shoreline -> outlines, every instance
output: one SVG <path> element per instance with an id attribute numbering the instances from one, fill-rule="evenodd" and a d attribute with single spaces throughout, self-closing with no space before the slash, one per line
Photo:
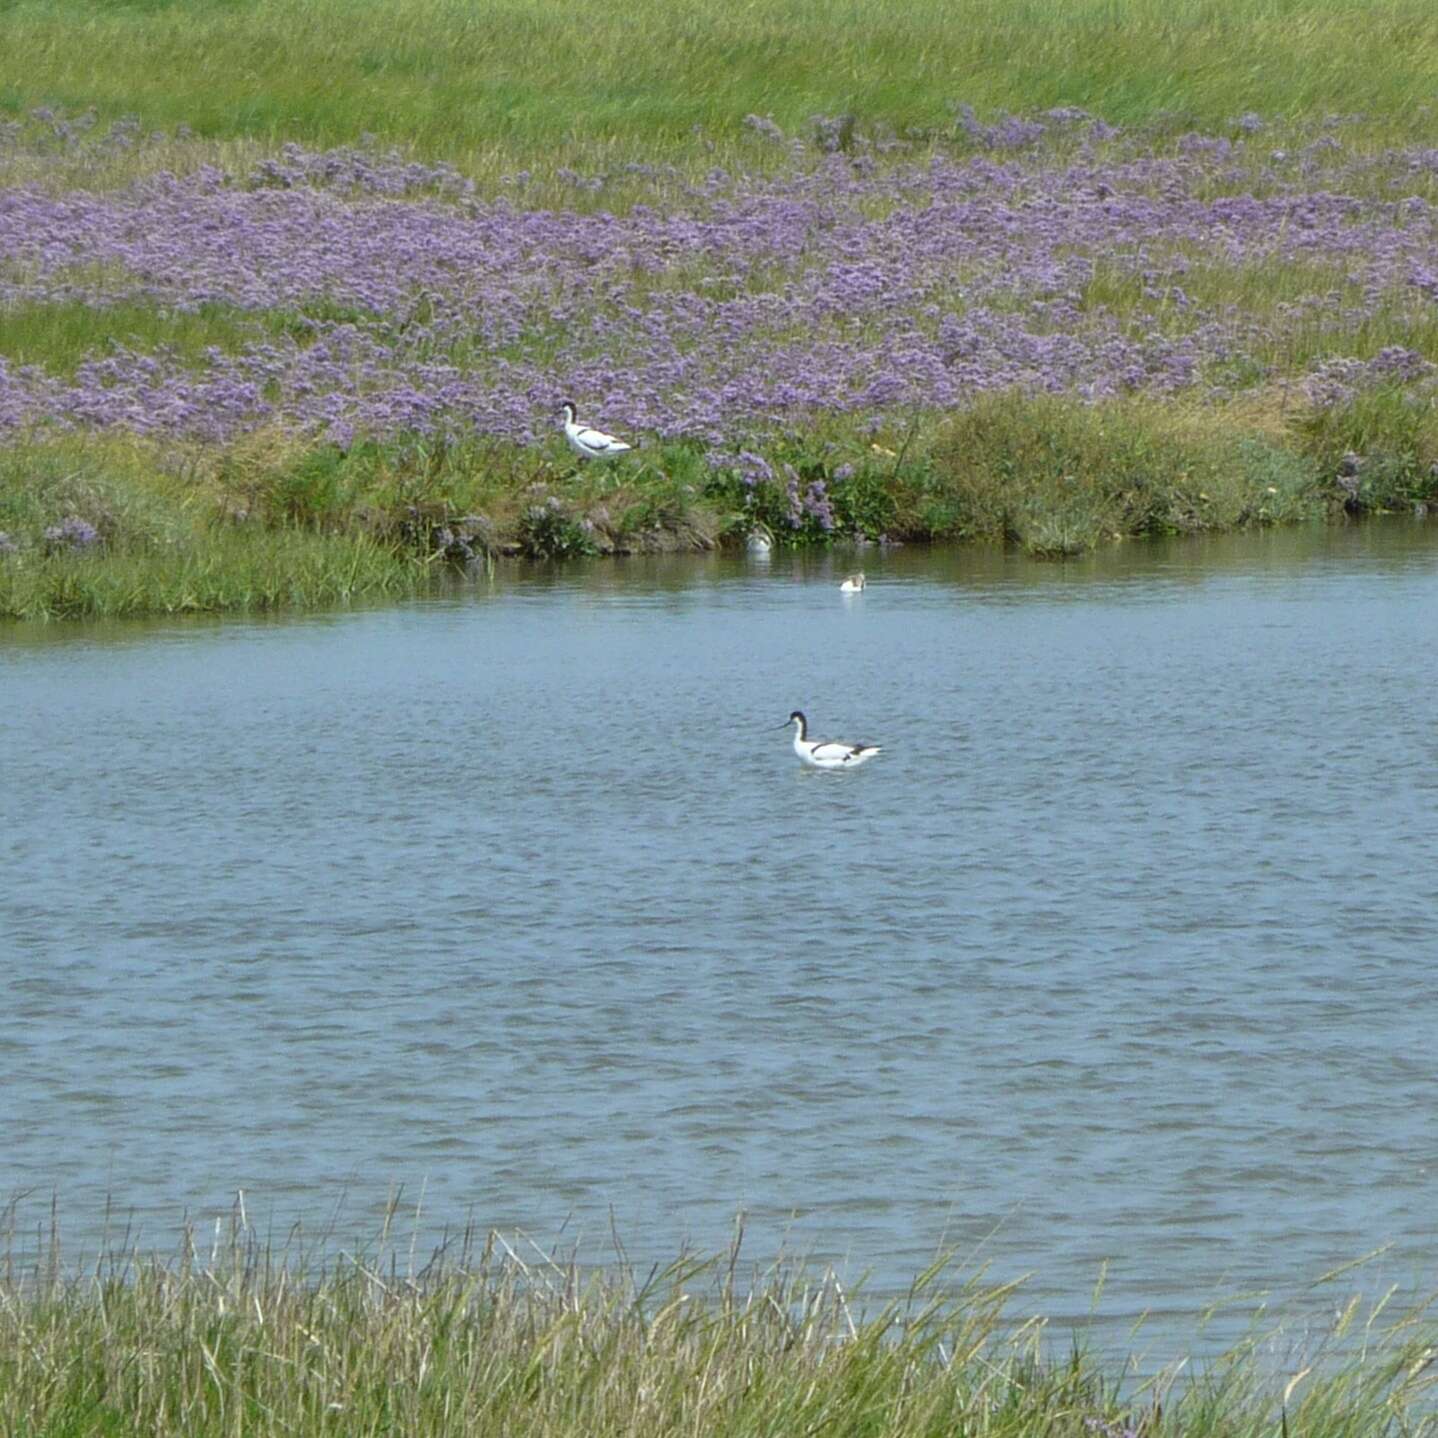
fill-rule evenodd
<path id="1" fill-rule="evenodd" d="M 1416 407 L 1400 392 L 1301 424 L 1240 412 L 1138 398 L 1090 406 L 1064 398 L 1000 395 L 873 439 L 830 427 L 807 441 L 788 435 L 767 450 L 722 457 L 693 443 L 652 443 L 605 467 L 567 459 L 555 439 L 539 449 L 472 442 L 438 446 L 418 435 L 351 446 L 305 445 L 270 434 L 207 452 L 123 435 L 58 436 L 0 450 L 0 481 L 13 483 L 9 532 L 0 526 L 0 620 L 53 620 L 155 615 L 289 611 L 418 596 L 467 571 L 492 569 L 495 563 L 738 549 L 757 531 L 782 550 L 901 544 L 986 544 L 1058 561 L 1126 541 L 1398 513 L 1423 516 L 1438 502 L 1438 465 L 1428 455 L 1438 422 L 1425 412 L 1421 434 L 1405 428 Z"/>

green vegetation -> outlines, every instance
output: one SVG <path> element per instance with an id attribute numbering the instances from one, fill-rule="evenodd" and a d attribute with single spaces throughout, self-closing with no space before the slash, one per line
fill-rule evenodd
<path id="1" fill-rule="evenodd" d="M 41 619 L 296 608 L 422 593 L 468 570 L 485 570 L 502 554 L 549 560 L 630 550 L 709 549 L 717 540 L 719 521 L 703 490 L 704 465 L 698 454 L 676 446 L 649 462 L 578 472 L 557 447 L 544 454 L 477 444 L 450 447 L 419 439 L 355 445 L 349 452 L 264 433 L 217 450 L 167 448 L 132 437 L 71 437 L 0 449 L 0 618 Z"/>
<path id="2" fill-rule="evenodd" d="M 132 1251 L 106 1252 L 84 1276 L 65 1276 L 53 1248 L 18 1268 L 13 1246 L 0 1281 L 0 1431 L 36 1435 L 128 1435 L 489 1434 L 645 1438 L 671 1434 L 1041 1438 L 1348 1438 L 1361 1434 L 1431 1435 L 1438 1426 L 1432 1405 L 1434 1325 L 1421 1309 L 1401 1315 L 1348 1303 L 1323 1350 L 1297 1353 L 1289 1340 L 1258 1333 L 1203 1368 L 1182 1363 L 1156 1373 L 1096 1358 L 1073 1340 L 1006 1315 L 1014 1290 L 956 1278 L 945 1261 L 918 1277 L 905 1299 L 880 1305 L 848 1292 L 831 1275 L 787 1261 L 741 1280 L 738 1248 L 709 1262 L 687 1256 L 642 1279 L 624 1265 L 595 1274 L 535 1251 L 522 1255 L 498 1236 L 422 1267 L 344 1255 L 324 1265 L 294 1252 L 274 1254 L 239 1219 L 201 1255 L 188 1237 L 181 1258 L 168 1264 Z M 1268 1354 L 1289 1350 L 1281 1369 Z"/>
<path id="3" fill-rule="evenodd" d="M 1368 431 L 1363 461 L 1345 460 L 1360 423 L 1355 414 L 1373 406 L 1369 397 L 1308 422 L 1298 420 L 1281 427 L 1236 405 L 1216 412 L 1140 400 L 1091 408 L 1042 397 L 1004 396 L 958 415 L 946 429 L 937 461 L 954 479 L 945 500 L 952 506 L 951 536 L 1016 542 L 1032 554 L 1060 556 L 1088 550 L 1103 538 L 1203 532 L 1375 511 L 1407 510 L 1437 497 L 1438 416 L 1398 394 L 1383 416 L 1390 422 Z"/>
<path id="4" fill-rule="evenodd" d="M 1182 1365 L 1143 1377 L 1072 1346 L 1058 1356 L 1041 1320 L 1016 1324 L 1004 1311 L 1013 1289 L 954 1279 L 946 1262 L 919 1276 L 905 1300 L 874 1305 L 800 1263 L 778 1263 L 741 1284 L 738 1248 L 709 1262 L 686 1256 L 642 1280 L 624 1266 L 595 1275 L 540 1253 L 521 1255 L 497 1236 L 419 1269 L 348 1256 L 328 1264 L 270 1251 L 239 1220 L 202 1256 L 188 1237 L 180 1260 L 167 1264 L 136 1252 L 106 1252 L 85 1276 L 64 1277 L 54 1250 L 19 1272 L 12 1252 L 0 1289 L 0 1429 L 18 1434 L 457 1434 L 583 1434 L 590 1438 L 683 1434 L 971 1435 L 976 1438 L 1209 1438 L 1289 1432 L 1311 1438 L 1434 1433 L 1431 1368 L 1436 1333 L 1420 1309 L 1398 1317 L 1351 1302 L 1336 1321 L 1329 1356 L 1291 1355 L 1291 1367 L 1274 1372 L 1259 1333 L 1202 1370 Z"/>
<path id="5" fill-rule="evenodd" d="M 204 532 L 169 551 L 122 546 L 97 553 L 57 552 L 23 562 L 0 562 L 0 617 L 27 619 L 90 618 L 317 608 L 359 600 L 407 597 L 427 586 L 427 572 L 362 536 L 325 536 L 292 531 L 277 534 L 233 533 L 219 530 Z"/>
<path id="6" fill-rule="evenodd" d="M 41 364 L 53 375 L 69 378 L 81 363 L 121 347 L 143 354 L 164 349 L 191 365 L 200 363 L 211 346 L 228 353 L 272 333 L 303 327 L 303 318 L 270 311 L 249 314 L 227 305 L 210 303 L 185 312 L 140 302 L 124 302 L 103 306 L 78 301 L 16 305 L 4 309 L 0 353 L 15 364 Z"/>
<path id="7" fill-rule="evenodd" d="M 199 137 L 340 144 L 366 132 L 472 171 L 635 161 L 712 164 L 707 144 L 729 145 L 747 113 L 772 116 L 787 132 L 804 132 L 814 114 L 843 115 L 905 131 L 948 131 L 957 101 L 986 114 L 1080 104 L 1124 126 L 1165 120 L 1214 128 L 1249 110 L 1295 120 L 1362 111 L 1387 142 L 1429 133 L 1438 78 L 1438 11 L 1426 0 L 1020 0 L 914 0 L 881 8 L 858 0 L 700 0 L 682 5 L 644 0 L 618 7 L 600 0 L 514 0 L 487 6 L 456 0 L 0 0 L 0 106 L 17 113 L 38 105 L 139 116 L 146 128 L 191 127 Z"/>
<path id="8" fill-rule="evenodd" d="M 0 454 L 0 617 L 42 619 L 299 608 L 410 594 L 430 582 L 427 568 L 379 539 L 353 528 L 330 530 L 303 524 L 250 525 L 219 496 L 206 492 L 178 460 L 158 464 L 147 447 L 133 440 L 89 440 L 23 446 Z"/>
<path id="9" fill-rule="evenodd" d="M 1235 403 L 1218 410 L 1139 398 L 1093 406 L 1054 397 L 998 396 L 901 433 L 861 437 L 842 427 L 777 440 L 764 475 L 708 466 L 699 447 L 670 444 L 602 468 L 573 462 L 557 439 L 538 451 L 479 442 L 447 445 L 415 438 L 342 450 L 267 432 L 219 450 L 180 451 L 133 438 L 68 438 L 0 450 L 0 539 L 0 617 L 32 619 L 299 607 L 418 593 L 509 555 L 551 560 L 612 553 L 709 548 L 766 527 L 784 544 L 807 545 L 855 539 L 1003 541 L 1040 556 L 1072 555 L 1114 538 L 1186 534 L 1438 504 L 1438 412 L 1397 387 L 1363 394 L 1347 405 L 1285 417 Z"/>

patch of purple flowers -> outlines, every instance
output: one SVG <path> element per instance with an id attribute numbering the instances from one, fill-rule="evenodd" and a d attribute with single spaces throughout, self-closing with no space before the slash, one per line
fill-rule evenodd
<path id="1" fill-rule="evenodd" d="M 734 463 L 745 486 L 751 488 L 758 484 L 770 482 L 775 478 L 773 468 L 763 456 L 746 450 L 738 454 Z"/>
<path id="2" fill-rule="evenodd" d="M 1036 145 L 1047 136 L 1050 128 L 1041 121 L 1012 115 L 1002 115 L 996 123 L 988 125 L 979 122 L 972 107 L 967 104 L 959 104 L 955 111 L 957 128 L 975 143 L 986 148 L 998 150 L 1013 150 L 1026 148 Z M 1062 110 L 1050 112 L 1050 118 L 1057 124 L 1072 123 L 1072 116 L 1084 112 Z"/>
<path id="3" fill-rule="evenodd" d="M 363 146 L 317 153 L 293 146 L 245 173 L 155 174 L 121 191 L 0 187 L 0 307 L 141 304 L 185 316 L 216 306 L 254 316 L 252 337 L 196 358 L 105 343 L 71 370 L 0 360 L 0 435 L 42 425 L 78 430 L 118 429 L 213 443 L 272 425 L 346 445 L 368 436 L 475 433 L 524 444 L 552 434 L 559 401 L 571 395 L 616 431 L 692 439 L 719 448 L 750 484 L 778 482 L 764 457 L 737 446 L 821 415 L 848 415 L 874 433 L 903 414 L 954 408 L 979 392 L 1024 390 L 1099 399 L 1124 392 L 1221 394 L 1241 376 L 1288 377 L 1322 400 L 1371 384 L 1431 384 L 1431 370 L 1415 349 L 1398 344 L 1371 360 L 1353 357 L 1357 339 L 1380 323 L 1397 338 L 1426 331 L 1438 289 L 1438 169 L 1420 153 L 1350 154 L 1335 137 L 1296 150 L 1279 172 L 1240 116 L 1237 138 L 1186 136 L 1165 153 L 1099 145 L 1113 134 L 1077 108 L 986 124 L 961 107 L 959 147 L 879 164 L 848 116 L 815 118 L 815 151 L 772 178 L 714 172 L 695 182 L 666 167 L 569 178 L 573 207 L 525 208 L 526 183 L 481 200 L 455 172 Z M 1311 291 L 1246 312 L 1203 278 L 1282 269 L 1313 277 Z M 793 512 L 820 525 L 828 495 L 799 488 Z M 600 207 L 620 180 L 643 200 L 622 213 Z M 762 118 L 749 117 L 750 131 L 777 140 Z"/>
<path id="4" fill-rule="evenodd" d="M 307 185 L 355 194 L 404 197 L 428 191 L 453 196 L 468 196 L 474 192 L 474 183 L 446 164 L 429 165 L 407 160 L 397 151 L 380 152 L 367 145 L 314 152 L 296 144 L 286 144 L 278 156 L 259 162 L 244 179 L 245 187 L 290 189 Z"/>
<path id="5" fill-rule="evenodd" d="M 782 144 L 787 140 L 784 131 L 770 116 L 761 116 L 754 113 L 744 116 L 743 125 L 745 129 L 765 139 Z"/>
<path id="6" fill-rule="evenodd" d="M 97 527 L 72 514 L 58 524 L 46 528 L 42 534 L 48 551 L 81 551 L 89 549 L 99 544 L 101 537 Z"/>
<path id="7" fill-rule="evenodd" d="M 1133 1422 L 1117 1422 L 1088 1417 L 1084 1423 L 1086 1429 L 1102 1438 L 1140 1438 L 1140 1426 Z"/>

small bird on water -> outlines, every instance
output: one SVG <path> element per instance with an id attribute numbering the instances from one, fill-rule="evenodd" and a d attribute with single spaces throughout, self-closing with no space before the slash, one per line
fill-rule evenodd
<path id="1" fill-rule="evenodd" d="M 577 411 L 572 402 L 565 401 L 562 407 L 564 418 L 563 427 L 568 443 L 580 456 L 591 459 L 611 458 L 631 450 L 631 445 L 611 435 L 579 423 L 576 418 Z"/>
<path id="2" fill-rule="evenodd" d="M 861 592 L 865 587 L 866 582 L 864 573 L 860 571 L 845 578 L 840 587 L 841 593 L 849 594 Z"/>
<path id="3" fill-rule="evenodd" d="M 838 770 L 858 767 L 881 752 L 881 746 L 807 739 L 807 718 L 801 711 L 793 711 L 782 727 L 795 726 L 793 745 L 796 755 L 808 766 L 829 770 Z"/>

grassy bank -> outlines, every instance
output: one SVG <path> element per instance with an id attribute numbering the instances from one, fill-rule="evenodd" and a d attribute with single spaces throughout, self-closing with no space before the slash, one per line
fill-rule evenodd
<path id="1" fill-rule="evenodd" d="M 1205 1366 L 1178 1363 L 1160 1373 L 1092 1356 L 1074 1339 L 1012 1316 L 1014 1291 L 956 1277 L 944 1263 L 917 1277 L 906 1299 L 880 1304 L 847 1292 L 831 1275 L 788 1261 L 752 1271 L 736 1251 L 708 1261 L 686 1257 L 642 1277 L 622 1266 L 596 1272 L 493 1237 L 417 1267 L 345 1255 L 324 1264 L 271 1250 L 238 1221 L 196 1253 L 192 1238 L 173 1262 L 112 1250 L 81 1274 L 64 1274 L 53 1250 L 22 1269 L 12 1255 L 0 1280 L 0 1430 L 25 1435 L 114 1434 L 485 1434 L 644 1438 L 648 1435 L 968 1435 L 972 1438 L 1261 1438 L 1282 1433 L 1324 1438 L 1396 1432 L 1414 1438 L 1437 1431 L 1431 1369 L 1438 1333 L 1425 1314 L 1346 1305 L 1323 1342 L 1302 1350 L 1280 1333 L 1257 1335 Z"/>
<path id="2" fill-rule="evenodd" d="M 224 447 L 182 449 L 130 436 L 67 437 L 0 450 L 0 617 L 34 619 L 295 608 L 414 594 L 511 558 L 546 559 L 738 546 L 756 529 L 792 546 L 877 542 L 983 541 L 1014 545 L 1035 556 L 1062 557 L 1122 539 L 1423 510 L 1438 500 L 1438 412 L 1398 388 L 1372 390 L 1343 406 L 1285 413 L 1235 405 L 1221 412 L 1138 398 L 1095 406 L 1055 397 L 993 395 L 956 414 L 874 434 L 839 425 L 777 437 L 758 452 L 717 457 L 700 445 L 670 442 L 604 468 L 577 465 L 556 439 L 536 448 L 483 442 L 443 443 L 413 435 L 342 448 L 254 434 Z"/>
<path id="3" fill-rule="evenodd" d="M 908 132 L 950 131 L 959 101 L 986 115 L 1079 104 L 1123 126 L 1167 118 L 1188 127 L 1221 127 L 1248 111 L 1302 120 L 1360 111 L 1389 143 L 1429 133 L 1438 78 L 1438 14 L 1423 0 L 967 0 L 960 14 L 942 0 L 878 7 L 855 0 L 773 0 L 741 6 L 707 0 L 676 7 L 661 0 L 637 0 L 619 10 L 602 0 L 518 0 L 482 7 L 455 0 L 149 0 L 103 5 L 77 0 L 6 0 L 0 7 L 0 105 L 18 113 L 40 104 L 139 117 L 146 129 L 187 126 L 202 136 L 338 144 L 367 132 L 476 171 L 623 160 L 704 162 L 706 145 L 728 145 L 749 113 L 770 117 L 790 134 L 806 128 L 815 114 L 842 115 Z"/>

